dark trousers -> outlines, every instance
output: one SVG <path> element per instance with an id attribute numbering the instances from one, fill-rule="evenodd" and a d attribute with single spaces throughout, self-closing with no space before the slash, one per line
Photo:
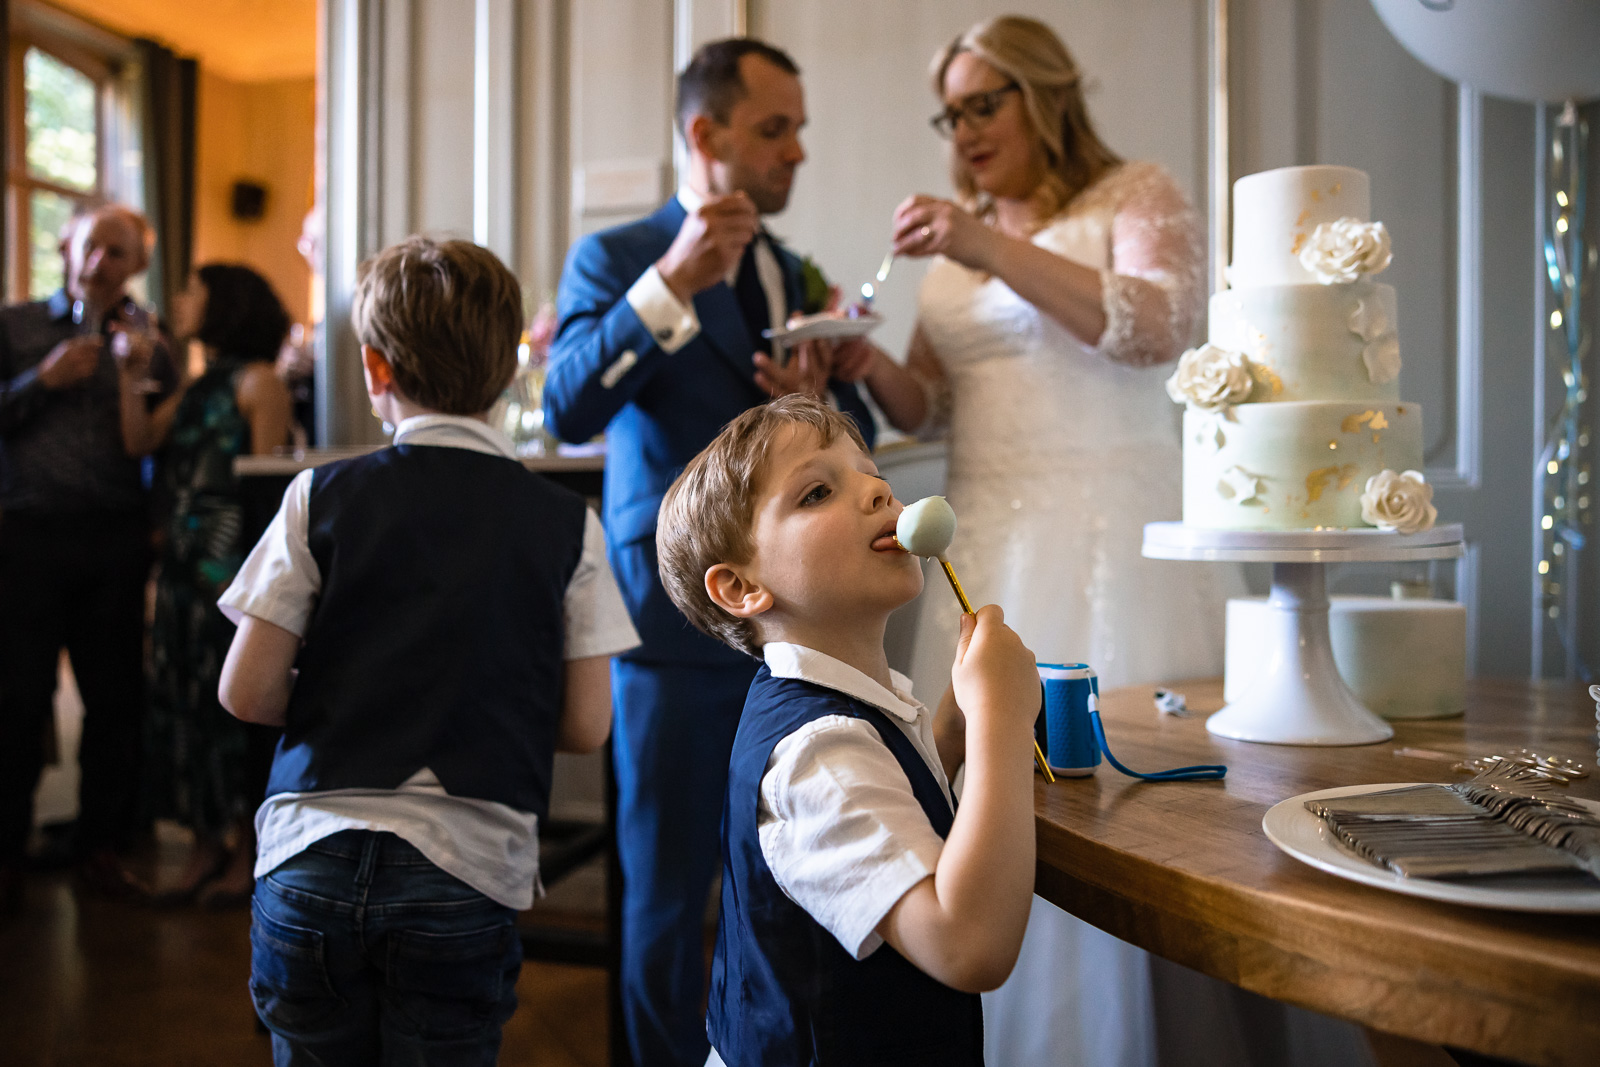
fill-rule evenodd
<path id="1" fill-rule="evenodd" d="M 0 519 L 0 867 L 21 862 L 31 827 L 35 790 L 42 770 L 44 732 L 51 717 L 60 650 L 67 649 L 85 710 L 79 755 L 80 781 L 79 845 L 85 852 L 124 841 L 137 808 L 144 700 L 143 641 L 144 592 L 150 563 L 148 532 L 142 516 L 136 512 L 86 515 L 64 518 L 9 514 Z"/>
<path id="2" fill-rule="evenodd" d="M 618 790 L 617 835 L 623 878 L 622 953 L 623 1014 L 635 1067 L 700 1067 L 709 1050 L 704 1013 L 705 959 L 704 924 L 712 881 L 721 865 L 720 825 L 733 740 L 757 662 L 718 667 L 643 663 L 616 659 L 611 668 L 616 719 L 612 745 Z"/>
<path id="3" fill-rule="evenodd" d="M 513 912 L 433 865 L 416 848 L 392 833 L 349 830 L 318 840 L 255 883 L 250 988 L 259 1017 L 273 1034 L 273 1058 L 277 1067 L 396 1064 L 442 1067 L 491 1067 L 497 1060 L 503 1026 L 516 1008 L 516 987 L 522 956 Z"/>

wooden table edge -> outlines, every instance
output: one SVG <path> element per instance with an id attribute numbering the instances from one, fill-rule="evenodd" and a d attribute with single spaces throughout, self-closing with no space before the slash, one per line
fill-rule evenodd
<path id="1" fill-rule="evenodd" d="M 1475 944 L 1470 932 L 1476 924 L 1496 925 L 1499 913 L 1403 897 L 1348 882 L 1290 861 L 1291 877 L 1316 889 L 1304 900 L 1169 866 L 1074 829 L 1047 815 L 1052 789 L 1041 780 L 1035 781 L 1038 895 L 1108 933 L 1172 961 L 1258 994 L 1409 1038 L 1537 1064 L 1589 1064 L 1600 1037 L 1600 952 L 1558 975 L 1555 993 L 1528 970 L 1527 952 L 1508 952 L 1506 944 Z M 1505 965 L 1524 979 L 1496 987 L 1467 970 L 1433 965 L 1434 958 L 1464 951 L 1481 953 L 1491 967 Z M 1431 935 L 1409 925 L 1422 910 L 1443 917 L 1443 932 Z M 1392 908 L 1344 907 L 1349 900 L 1394 902 Z M 1594 932 L 1595 919 L 1575 919 Z M 1173 783 L 1155 789 L 1198 788 Z M 1550 1015 L 1560 1016 L 1561 1026 L 1549 1026 Z M 1102 705 L 1116 705 L 1114 693 Z"/>

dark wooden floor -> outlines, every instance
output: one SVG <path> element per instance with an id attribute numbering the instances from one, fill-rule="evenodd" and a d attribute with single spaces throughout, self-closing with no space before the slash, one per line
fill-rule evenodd
<path id="1" fill-rule="evenodd" d="M 246 985 L 249 965 L 249 911 L 160 910 L 134 902 L 107 899 L 80 891 L 66 874 L 32 876 L 21 915 L 0 919 L 0 1063 L 8 1067 L 133 1067 L 271 1064 L 268 1038 L 257 1031 Z M 606 1059 L 606 993 L 604 973 L 597 969 L 526 963 L 518 986 L 519 1008 L 507 1027 L 500 1063 L 563 1067 L 602 1067 Z"/>

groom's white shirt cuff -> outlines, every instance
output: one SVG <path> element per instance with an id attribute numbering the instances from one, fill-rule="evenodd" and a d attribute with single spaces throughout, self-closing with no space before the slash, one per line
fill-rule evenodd
<path id="1" fill-rule="evenodd" d="M 685 304 L 669 289 L 656 266 L 651 265 L 627 292 L 626 299 L 662 350 L 669 354 L 684 346 L 700 332 L 701 326 L 692 304 Z M 782 269 L 768 241 L 757 241 L 755 251 L 757 275 L 761 282 L 768 305 L 769 323 L 785 322 L 785 302 Z M 683 185 L 675 195 L 687 213 L 695 212 L 704 201 L 692 188 Z M 735 283 L 739 267 L 736 261 L 724 280 L 731 288 Z"/>
<path id="2" fill-rule="evenodd" d="M 700 332 L 700 324 L 692 306 L 682 303 L 667 285 L 656 267 L 652 264 L 628 290 L 626 299 L 646 328 L 663 351 L 670 354 L 684 346 Z"/>
<path id="3" fill-rule="evenodd" d="M 662 350 L 670 355 L 692 340 L 700 331 L 701 327 L 693 306 L 680 300 L 667 285 L 656 266 L 652 264 L 627 292 L 626 299 Z M 696 211 L 704 200 L 687 186 L 682 186 L 675 196 L 688 214 Z"/>

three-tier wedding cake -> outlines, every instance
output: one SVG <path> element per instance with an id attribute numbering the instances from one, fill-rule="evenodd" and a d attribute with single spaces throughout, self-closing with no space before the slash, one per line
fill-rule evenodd
<path id="1" fill-rule="evenodd" d="M 1419 405 L 1400 399 L 1396 295 L 1391 286 L 1370 280 L 1390 263 L 1390 239 L 1382 223 L 1370 221 L 1369 180 L 1364 172 L 1339 165 L 1281 168 L 1240 178 L 1234 185 L 1233 257 L 1228 288 L 1211 297 L 1208 343 L 1184 354 L 1166 389 L 1183 404 L 1183 511 L 1186 524 L 1212 528 L 1276 530 L 1377 527 L 1409 533 L 1432 526 L 1435 514 L 1422 468 L 1422 413 Z"/>

